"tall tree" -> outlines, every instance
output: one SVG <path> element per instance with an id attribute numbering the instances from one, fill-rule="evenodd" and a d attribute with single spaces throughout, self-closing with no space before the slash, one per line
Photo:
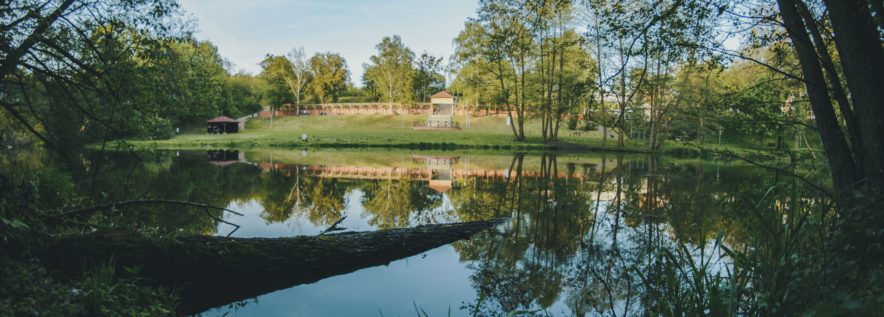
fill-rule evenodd
<path id="1" fill-rule="evenodd" d="M 184 41 L 170 43 L 174 58 L 164 65 L 172 71 L 167 78 L 160 78 L 175 84 L 170 92 L 176 96 L 176 102 L 166 112 L 175 115 L 170 118 L 177 118 L 176 124 L 185 123 L 196 123 L 220 114 L 225 98 L 224 93 L 227 75 L 226 71 L 223 67 L 223 61 L 215 46 L 207 42 Z"/>
<path id="2" fill-rule="evenodd" d="M 249 74 L 243 72 L 239 72 L 231 75 L 226 78 L 226 84 L 225 91 L 227 100 L 222 106 L 222 113 L 229 116 L 237 117 L 259 111 L 263 102 L 257 78 Z"/>
<path id="3" fill-rule="evenodd" d="M 880 143 L 884 135 L 884 91 L 879 86 L 884 80 L 884 51 L 881 34 L 866 1 L 853 0 L 845 1 L 824 1 L 831 29 L 844 77 L 836 75 L 827 44 L 819 33 L 818 23 L 811 15 L 808 4 L 800 0 L 778 0 L 777 4 L 787 33 L 800 62 L 803 79 L 828 161 L 836 191 L 844 198 L 849 197 L 848 192 L 854 190 L 862 190 L 879 197 L 884 191 L 884 146 Z M 839 104 L 846 128 L 844 129 L 833 104 L 830 90 L 836 93 L 835 99 Z M 849 102 L 841 94 L 845 87 L 850 98 Z M 844 131 L 855 135 L 845 136 Z"/>
<path id="4" fill-rule="evenodd" d="M 537 110 L 541 117 L 541 136 L 545 143 L 554 143 L 558 141 L 558 130 L 562 120 L 566 114 L 575 104 L 571 97 L 584 93 L 584 85 L 573 80 L 583 81 L 583 76 L 574 77 L 574 71 L 581 73 L 590 65 L 586 64 L 588 56 L 582 46 L 582 39 L 574 31 L 572 2 L 567 0 L 558 0 L 554 1 L 544 1 L 529 7 L 533 8 L 530 27 L 534 40 L 537 44 L 532 54 L 535 66 L 530 74 L 538 86 L 530 92 L 537 95 L 530 99 L 539 106 Z M 567 84 L 570 89 L 565 90 Z"/>
<path id="5" fill-rule="evenodd" d="M 405 46 L 401 39 L 397 34 L 392 37 L 384 37 L 381 42 L 376 45 L 377 53 L 370 57 L 370 63 L 363 65 L 365 70 L 364 75 L 366 79 L 374 83 L 382 99 L 388 102 L 406 102 L 411 100 L 413 95 L 412 90 L 415 72 L 413 67 L 415 55 L 409 48 Z"/>
<path id="6" fill-rule="evenodd" d="M 292 78 L 286 78 L 287 83 L 292 91 L 292 92 L 295 97 L 295 104 L 299 106 L 301 102 L 301 98 L 305 92 L 311 75 L 310 70 L 303 47 L 299 47 L 293 49 L 287 56 L 291 69 Z"/>
<path id="7" fill-rule="evenodd" d="M 291 64 L 287 58 L 282 56 L 274 56 L 268 54 L 259 66 L 263 67 L 259 77 L 263 82 L 265 88 L 264 92 L 266 104 L 270 111 L 270 128 L 273 128 L 273 121 L 277 110 L 280 105 L 291 102 L 294 99 L 293 92 L 287 84 L 288 80 L 293 77 Z"/>
<path id="8" fill-rule="evenodd" d="M 312 57 L 308 61 L 313 78 L 311 83 L 311 87 L 314 95 L 320 103 L 333 102 L 337 102 L 339 98 L 346 90 L 349 79 L 349 70 L 345 59 L 340 54 L 329 52 L 324 53 L 317 53 Z"/>
<path id="9" fill-rule="evenodd" d="M 507 67 L 503 57 L 502 47 L 491 41 L 488 33 L 483 25 L 475 21 L 467 21 L 463 29 L 454 40 L 455 52 L 451 59 L 451 64 L 457 67 L 455 79 L 451 82 L 451 88 L 462 95 L 462 101 L 471 101 L 475 107 L 484 102 L 488 111 L 488 105 L 493 104 L 496 109 L 505 108 L 509 110 L 508 100 L 509 96 L 508 88 L 511 69 Z M 512 128 L 514 135 L 516 130 Z"/>
<path id="10" fill-rule="evenodd" d="M 134 135 L 139 129 L 129 129 L 129 123 L 135 123 L 120 118 L 145 118 L 145 122 L 153 121 L 156 107 L 146 109 L 132 106 L 146 104 L 139 91 L 138 70 L 163 51 L 160 39 L 172 35 L 171 25 L 177 21 L 178 5 L 173 1 L 160 0 L 112 1 L 20 1 L 3 1 L 0 11 L 0 84 L 4 91 L 0 104 L 4 110 L 4 115 L 9 115 L 50 148 L 61 149 L 100 139 Z M 50 117 L 60 119 L 68 114 L 62 125 L 49 123 Z"/>
<path id="11" fill-rule="evenodd" d="M 442 63 L 443 59 L 440 57 L 436 57 L 424 51 L 415 62 L 413 81 L 414 87 L 414 99 L 425 103 L 429 97 L 433 92 L 441 90 L 445 88 L 445 78 L 442 74 Z"/>
<path id="12" fill-rule="evenodd" d="M 526 78 L 531 62 L 531 53 L 534 43 L 531 33 L 528 16 L 535 11 L 535 7 L 542 5 L 542 1 L 523 0 L 482 0 L 479 5 L 477 23 L 478 21 L 485 31 L 479 34 L 484 36 L 485 43 L 490 49 L 478 50 L 489 60 L 496 64 L 498 68 L 497 76 L 501 87 L 501 96 L 500 101 L 507 107 L 509 119 L 513 123 L 512 130 L 514 137 L 517 141 L 525 141 L 524 126 L 528 112 L 528 106 L 526 90 Z M 511 81 L 510 86 L 506 85 L 505 81 Z M 511 112 L 515 111 L 515 119 Z"/>
<path id="13" fill-rule="evenodd" d="M 635 108 L 646 106 L 635 97 L 647 82 L 651 64 L 661 62 L 664 69 L 675 63 L 686 60 L 697 54 L 698 43 L 705 43 L 712 40 L 711 24 L 715 21 L 717 7 L 710 4 L 686 4 L 683 0 L 655 1 L 591 0 L 585 2 L 592 20 L 589 27 L 593 36 L 588 40 L 596 42 L 600 63 L 608 64 L 599 68 L 605 70 L 606 74 L 599 73 L 599 85 L 616 99 L 617 108 L 613 125 L 618 137 L 618 146 L 624 146 L 627 113 Z M 613 53 L 613 58 L 601 58 L 603 49 Z"/>

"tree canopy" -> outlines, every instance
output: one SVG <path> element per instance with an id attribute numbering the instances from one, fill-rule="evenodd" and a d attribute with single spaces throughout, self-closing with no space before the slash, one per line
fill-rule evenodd
<path id="1" fill-rule="evenodd" d="M 397 34 L 392 37 L 384 37 L 380 43 L 376 45 L 377 54 L 370 57 L 370 64 L 363 65 L 365 70 L 364 75 L 364 81 L 370 81 L 383 101 L 392 102 L 407 102 L 412 100 L 412 88 L 415 77 L 415 73 L 413 66 L 415 59 L 415 54 L 409 48 L 405 46 L 401 39 Z"/>

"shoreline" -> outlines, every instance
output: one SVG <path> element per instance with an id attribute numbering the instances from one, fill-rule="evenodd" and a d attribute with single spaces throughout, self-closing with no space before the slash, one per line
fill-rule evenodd
<path id="1" fill-rule="evenodd" d="M 637 155 L 671 156 L 677 158 L 686 158 L 740 160 L 737 156 L 745 158 L 767 161 L 772 161 L 789 157 L 785 154 L 779 155 L 775 153 L 737 147 L 726 147 L 721 149 L 703 148 L 699 145 L 681 144 L 674 146 L 666 146 L 658 151 L 650 151 L 632 146 L 621 148 L 614 146 L 597 146 L 581 144 L 563 143 L 553 145 L 524 143 L 483 145 L 448 142 L 430 143 L 426 142 L 414 143 L 372 143 L 366 144 L 343 142 L 278 142 L 256 139 L 247 141 L 239 140 L 218 140 L 218 142 L 167 142 L 170 140 L 124 140 L 108 141 L 106 148 L 110 150 L 224 150 L 256 150 L 267 149 L 342 150 L 409 150 L 432 151 L 467 151 L 521 153 L 559 153 L 564 154 L 601 153 Z M 92 144 L 89 148 L 96 149 L 99 144 Z"/>

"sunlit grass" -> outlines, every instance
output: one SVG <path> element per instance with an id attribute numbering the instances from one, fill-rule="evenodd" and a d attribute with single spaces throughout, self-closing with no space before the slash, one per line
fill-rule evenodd
<path id="1" fill-rule="evenodd" d="M 603 144 L 600 131 L 575 132 L 567 129 L 564 122 L 559 131 L 559 141 L 553 145 L 543 143 L 540 133 L 541 129 L 539 120 L 533 119 L 526 122 L 524 127 L 526 141 L 514 141 L 511 126 L 506 125 L 506 117 L 500 116 L 472 117 L 468 128 L 464 116 L 455 117 L 455 121 L 460 122 L 462 129 L 441 131 L 411 129 L 412 123 L 426 118 L 418 115 L 353 115 L 349 116 L 318 116 L 278 117 L 274 119 L 271 127 L 270 119 L 254 119 L 249 121 L 245 130 L 238 133 L 219 135 L 212 135 L 201 132 L 187 132 L 167 140 L 129 140 L 115 144 L 123 148 L 131 146 L 140 149 L 207 149 L 230 148 L 242 149 L 305 148 L 394 148 L 427 151 L 440 150 L 450 151 L 457 149 L 516 152 L 536 152 L 552 150 L 609 151 L 649 153 L 645 139 L 627 139 L 623 148 L 618 148 L 616 139 L 610 139 Z M 710 157 L 718 155 L 712 152 L 728 153 L 727 156 L 751 157 L 757 159 L 768 159 L 775 158 L 769 151 L 747 148 L 730 144 L 716 144 L 708 143 L 700 145 L 673 140 L 669 140 L 656 152 L 684 157 Z M 306 135 L 306 142 L 301 138 Z"/>
<path id="2" fill-rule="evenodd" d="M 168 140 L 152 141 L 129 141 L 136 146 L 144 148 L 201 148 L 225 146 L 242 148 L 249 147 L 302 146 L 323 147 L 346 146 L 376 146 L 430 148 L 487 148 L 544 149 L 538 120 L 529 120 L 524 127 L 527 140 L 521 143 L 514 140 L 510 126 L 506 126 L 506 118 L 494 116 L 471 118 L 467 128 L 465 118 L 461 116 L 455 119 L 461 124 L 462 130 L 448 131 L 412 130 L 412 122 L 424 119 L 424 116 L 362 115 L 358 116 L 321 116 L 279 117 L 274 119 L 272 126 L 269 119 L 255 119 L 248 122 L 246 129 L 240 133 L 221 135 L 211 135 L 203 133 L 190 133 L 180 135 Z M 565 146 L 602 147 L 601 134 L 594 130 L 577 136 L 562 126 L 559 135 L 559 144 Z M 635 151 L 642 150 L 642 142 L 630 140 L 625 148 Z M 607 148 L 616 148 L 616 139 L 607 141 Z M 305 143 L 301 137 L 306 134 L 308 139 Z"/>

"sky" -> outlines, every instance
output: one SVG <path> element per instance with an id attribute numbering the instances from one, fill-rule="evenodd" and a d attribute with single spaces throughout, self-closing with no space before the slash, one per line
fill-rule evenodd
<path id="1" fill-rule="evenodd" d="M 338 52 L 347 60 L 353 84 L 361 85 L 363 66 L 376 51 L 375 46 L 385 36 L 400 35 L 404 43 L 418 56 L 425 51 L 435 56 L 445 57 L 446 62 L 454 51 L 452 41 L 462 29 L 468 17 L 474 17 L 477 6 L 477 0 L 288 0 L 181 0 L 182 9 L 196 20 L 196 39 L 209 40 L 217 46 L 222 57 L 232 62 L 235 70 L 242 70 L 254 74 L 260 73 L 260 62 L 266 54 L 281 55 L 288 53 L 295 47 L 303 47 L 308 58 L 317 52 Z"/>

